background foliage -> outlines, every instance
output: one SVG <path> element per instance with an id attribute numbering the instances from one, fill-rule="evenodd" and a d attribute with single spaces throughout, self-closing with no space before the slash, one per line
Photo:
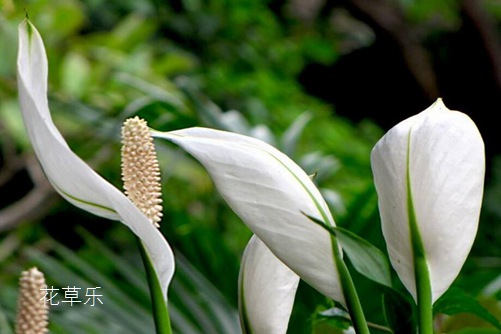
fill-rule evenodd
<path id="1" fill-rule="evenodd" d="M 204 125 L 259 137 L 283 150 L 311 174 L 317 172 L 317 179 L 338 223 L 384 249 L 369 160 L 370 150 L 386 129 L 425 108 L 440 95 L 448 106 L 466 112 L 476 121 L 485 139 L 488 156 L 488 175 L 480 229 L 473 251 L 454 286 L 477 298 L 496 317 L 501 320 L 501 166 L 499 133 L 493 120 L 501 105 L 501 49 L 499 35 L 501 8 L 500 1 L 357 0 L 347 1 L 244 1 L 50 0 L 25 1 L 1 0 L 0 11 L 0 333 L 10 333 L 14 320 L 18 277 L 21 271 L 35 265 L 46 273 L 49 286 L 103 287 L 103 307 L 56 306 L 51 309 L 51 333 L 152 333 L 153 325 L 145 280 L 134 238 L 122 225 L 93 217 L 61 200 L 48 185 L 33 155 L 22 125 L 16 94 L 15 61 L 17 46 L 17 27 L 27 11 L 44 38 L 49 58 L 49 95 L 53 118 L 74 151 L 114 184 L 120 188 L 119 130 L 123 119 L 137 114 L 146 119 L 153 128 L 165 130 Z M 161 230 L 175 250 L 177 269 L 170 293 L 173 324 L 178 333 L 238 333 L 236 286 L 240 257 L 251 233 L 221 200 L 203 168 L 174 146 L 159 142 L 157 146 L 163 175 L 165 212 Z M 347 325 L 324 297 L 302 283 L 291 321 L 289 333 L 336 333 Z M 437 325 L 442 332 L 491 325 L 477 315 L 465 315 L 456 310 L 437 310 L 455 316 L 436 315 Z M 369 321 L 384 324 L 380 297 L 371 281 L 355 276 Z"/>

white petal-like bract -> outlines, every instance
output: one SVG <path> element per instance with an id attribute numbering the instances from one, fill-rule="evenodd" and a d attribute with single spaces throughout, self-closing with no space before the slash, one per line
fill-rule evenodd
<path id="1" fill-rule="evenodd" d="M 254 235 L 249 242 L 243 255 L 239 277 L 239 308 L 243 334 L 286 334 L 290 317 L 292 310 L 299 281 L 299 277 L 277 258 L 266 246 L 261 240 Z"/>
<path id="2" fill-rule="evenodd" d="M 312 222 L 306 215 L 317 218 L 334 226 L 334 221 L 326 204 L 320 193 L 305 172 L 284 154 L 271 146 L 257 139 L 233 133 L 205 128 L 189 128 L 170 132 L 153 132 L 153 136 L 166 139 L 179 145 L 202 163 L 209 173 L 221 195 L 233 210 L 242 220 L 267 246 L 276 256 L 304 280 L 326 296 L 344 304 L 344 299 L 333 254 L 333 247 L 330 234 L 323 228 Z"/>
<path id="3" fill-rule="evenodd" d="M 448 110 L 440 99 L 424 111 L 403 121 L 387 132 L 374 148 L 371 155 L 371 161 L 378 198 L 383 232 L 392 264 L 404 284 L 416 300 L 416 287 L 408 212 L 408 206 L 412 204 L 430 275 L 433 303 L 446 291 L 458 274 L 471 248 L 476 235 L 483 193 L 485 166 L 484 144 L 478 129 L 470 118 L 464 113 Z"/>
<path id="4" fill-rule="evenodd" d="M 162 235 L 146 217 L 124 194 L 95 172 L 71 150 L 54 124 L 50 114 L 47 96 L 47 83 L 48 67 L 46 54 L 42 39 L 35 27 L 26 19 L 19 27 L 18 76 L 18 83 L 19 99 L 24 123 L 35 153 L 47 177 L 56 190 L 67 200 L 78 207 L 97 215 L 107 218 L 121 221 L 131 229 L 143 242 L 156 271 L 165 296 L 174 272 L 174 257 L 170 247 Z"/>

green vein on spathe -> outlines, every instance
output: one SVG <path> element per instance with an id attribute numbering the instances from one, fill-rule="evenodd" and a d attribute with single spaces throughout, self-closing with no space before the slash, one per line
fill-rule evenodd
<path id="1" fill-rule="evenodd" d="M 299 183 L 301 186 L 308 194 L 313 201 L 315 206 L 319 211 L 322 216 L 323 220 L 332 224 L 332 223 L 318 201 L 316 199 L 306 186 L 299 178 L 296 174 L 291 171 L 280 159 L 270 152 L 267 151 L 256 145 L 251 144 L 247 143 L 239 143 L 239 145 L 246 146 L 257 149 L 265 153 L 270 156 L 286 169 Z M 165 136 L 167 133 L 169 137 L 170 136 L 189 139 L 192 138 L 196 140 L 203 140 L 203 138 L 196 137 L 176 134 L 170 133 L 161 132 L 156 130 L 151 130 L 153 136 L 155 137 L 155 133 L 161 136 L 160 138 L 166 139 L 170 141 L 176 141 L 175 139 L 171 139 Z M 207 140 L 218 142 L 225 142 L 224 140 L 212 138 L 207 138 Z"/>
<path id="2" fill-rule="evenodd" d="M 322 216 L 322 217 L 325 221 L 330 223 L 332 225 L 331 221 L 329 220 L 327 215 L 325 211 L 323 209 L 320 204 L 310 191 L 306 186 L 299 178 L 296 174 L 291 171 L 280 159 L 271 153 L 263 150 L 261 150 L 271 156 L 283 166 L 296 180 L 307 193 L 314 203 L 315 206 Z M 259 146 L 258 149 L 260 149 Z"/>
<path id="3" fill-rule="evenodd" d="M 51 182 L 52 185 L 57 191 L 71 199 L 80 203 L 84 204 L 101 209 L 105 210 L 118 215 L 117 211 L 111 208 L 102 205 L 87 201 L 83 200 L 68 193 L 57 186 L 56 186 L 54 182 Z"/>
<path id="4" fill-rule="evenodd" d="M 411 136 L 412 126 L 409 130 L 407 141 L 406 174 L 407 198 L 407 211 L 409 223 L 410 236 L 413 254 L 415 282 L 418 310 L 419 334 L 433 334 L 432 294 L 430 278 L 426 255 L 419 229 L 413 202 L 410 171 Z"/>

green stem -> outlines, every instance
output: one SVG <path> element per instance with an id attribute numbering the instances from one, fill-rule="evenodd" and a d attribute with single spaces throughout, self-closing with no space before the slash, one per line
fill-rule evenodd
<path id="1" fill-rule="evenodd" d="M 341 284 L 347 307 L 351 318 L 352 324 L 357 334 L 370 334 L 361 303 L 359 298 L 349 271 L 341 256 L 336 237 L 332 237 L 332 241 L 333 253 Z"/>
<path id="2" fill-rule="evenodd" d="M 427 264 L 427 263 L 424 257 L 414 257 L 415 264 L 416 286 L 417 294 L 418 316 L 418 326 L 420 334 L 433 334 L 433 324 L 432 301 L 431 286 Z"/>
<path id="3" fill-rule="evenodd" d="M 370 334 L 363 310 L 355 287 L 352 278 L 346 265 L 342 257 L 341 251 L 338 243 L 336 233 L 333 228 L 328 225 L 321 220 L 301 212 L 313 222 L 327 230 L 331 236 L 331 241 L 333 256 L 338 273 L 341 286 L 350 317 L 354 328 L 357 334 Z M 329 221 L 325 213 L 321 209 L 320 211 L 325 221 Z"/>
<path id="4" fill-rule="evenodd" d="M 409 211 L 409 221 L 414 264 L 414 272 L 416 284 L 417 303 L 418 311 L 418 326 L 420 334 L 433 334 L 432 292 L 428 266 L 426 259 L 424 248 L 418 228 L 412 201 L 411 195 L 408 205 Z"/>
<path id="5" fill-rule="evenodd" d="M 170 319 L 167 302 L 161 288 L 159 280 L 150 258 L 141 240 L 137 238 L 138 243 L 146 274 L 151 298 L 156 332 L 158 334 L 172 334 Z"/>

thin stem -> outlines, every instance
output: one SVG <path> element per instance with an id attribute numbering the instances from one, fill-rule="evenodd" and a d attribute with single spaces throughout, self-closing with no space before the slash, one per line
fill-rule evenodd
<path id="1" fill-rule="evenodd" d="M 424 257 L 415 257 L 415 266 L 416 286 L 417 294 L 418 316 L 418 326 L 420 334 L 433 334 L 433 324 L 432 301 L 431 286 L 427 264 Z"/>
<path id="2" fill-rule="evenodd" d="M 332 241 L 333 253 L 341 284 L 346 303 L 352 322 L 352 324 L 357 334 L 370 334 L 361 303 L 359 298 L 349 271 L 341 256 L 336 237 L 331 237 Z"/>
<path id="3" fill-rule="evenodd" d="M 323 228 L 331 234 L 331 242 L 334 260 L 338 273 L 343 293 L 353 326 L 357 334 L 370 334 L 363 310 L 359 298 L 349 271 L 342 257 L 341 251 L 337 239 L 337 235 L 333 228 L 317 218 L 310 216 L 302 212 L 307 217 L 313 222 Z M 321 210 L 324 220 L 328 221 L 326 216 Z"/>
<path id="4" fill-rule="evenodd" d="M 170 319 L 167 302 L 163 294 L 159 280 L 151 261 L 142 241 L 138 237 L 137 239 L 139 247 L 148 282 L 152 304 L 156 334 L 172 334 Z"/>

